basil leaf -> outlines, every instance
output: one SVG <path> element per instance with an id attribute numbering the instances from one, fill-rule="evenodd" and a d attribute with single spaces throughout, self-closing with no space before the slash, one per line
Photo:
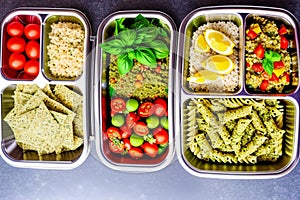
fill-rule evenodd
<path id="1" fill-rule="evenodd" d="M 134 51 L 130 51 L 132 52 L 128 52 L 128 58 L 131 59 L 135 59 L 136 57 L 136 52 Z"/>
<path id="2" fill-rule="evenodd" d="M 124 45 L 122 41 L 118 39 L 114 39 L 109 41 L 108 41 L 101 44 L 100 45 L 100 46 L 103 50 L 104 51 L 106 52 L 114 55 L 118 55 L 122 53 L 123 51 Z"/>
<path id="3" fill-rule="evenodd" d="M 268 59 L 263 59 L 262 64 L 264 69 L 269 76 L 273 76 L 272 75 L 274 69 L 274 66 L 272 62 Z"/>
<path id="4" fill-rule="evenodd" d="M 133 65 L 133 60 L 128 57 L 128 54 L 123 54 L 119 56 L 118 56 L 117 60 L 117 64 L 118 70 L 120 74 L 121 75 L 125 75 L 127 73 L 132 69 Z"/>
<path id="5" fill-rule="evenodd" d="M 277 62 L 281 60 L 281 55 L 279 53 L 269 50 L 265 52 L 265 58 L 266 58 L 272 62 Z"/>
<path id="6" fill-rule="evenodd" d="M 151 68 L 156 68 L 157 66 L 156 58 L 155 55 L 151 49 L 147 48 L 138 48 L 136 51 L 136 57 L 137 61 L 144 65 L 149 66 Z"/>
<path id="7" fill-rule="evenodd" d="M 123 45 L 129 46 L 133 45 L 135 41 L 136 37 L 136 31 L 129 29 L 122 31 L 118 34 L 118 38 L 125 44 Z"/>
<path id="8" fill-rule="evenodd" d="M 140 14 L 135 18 L 134 22 L 130 27 L 131 29 L 140 28 L 146 27 L 149 26 L 150 22 L 144 17 Z"/>
<path id="9" fill-rule="evenodd" d="M 151 47 L 153 51 L 156 57 L 156 58 L 161 59 L 167 57 L 169 54 L 169 49 L 168 47 L 163 41 L 159 40 L 155 40 L 149 43 L 150 49 Z"/>
<path id="10" fill-rule="evenodd" d="M 111 86 L 109 86 L 109 96 L 112 97 L 116 94 L 116 90 Z"/>
<path id="11" fill-rule="evenodd" d="M 124 22 L 126 18 L 119 18 L 121 19 L 117 19 L 115 20 L 116 24 L 115 30 L 114 33 L 115 36 L 119 34 L 119 32 L 126 29 L 127 28 L 123 25 L 123 21 Z"/>
<path id="12" fill-rule="evenodd" d="M 143 27 L 145 28 L 141 28 L 137 30 L 136 31 L 137 34 L 135 44 L 143 44 L 148 43 L 154 40 L 157 36 L 159 32 L 157 31 L 159 31 L 157 27 Z"/>

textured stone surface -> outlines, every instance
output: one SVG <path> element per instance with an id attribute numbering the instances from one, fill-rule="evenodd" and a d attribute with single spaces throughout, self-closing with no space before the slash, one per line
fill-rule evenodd
<path id="1" fill-rule="evenodd" d="M 290 173 L 282 178 L 265 180 L 231 180 L 198 178 L 191 175 L 184 170 L 176 160 L 164 169 L 158 172 L 146 174 L 130 174 L 122 172 L 113 171 L 102 164 L 96 157 L 95 153 L 91 153 L 87 160 L 80 166 L 73 170 L 45 170 L 21 169 L 12 167 L 7 164 L 0 157 L 0 199 L 5 200 L 10 200 L 14 199 L 23 200 L 55 200 L 82 199 L 86 200 L 97 199 L 113 200 L 126 199 L 139 199 L 146 200 L 161 199 L 170 200 L 176 199 L 180 200 L 184 199 L 195 200 L 223 200 L 227 199 L 234 200 L 246 199 L 275 200 L 296 200 L 300 199 L 300 167 L 298 166 Z M 233 5 L 242 5 L 240 4 L 281 7 L 287 9 L 299 19 L 300 17 L 300 2 L 297 0 L 274 0 L 270 1 L 264 0 L 250 0 L 246 1 L 230 0 L 223 1 L 217 0 L 195 0 L 187 1 L 177 0 L 173 1 L 155 0 L 148 0 L 144 1 L 138 0 L 111 0 L 107 1 L 87 0 L 42 0 L 38 1 L 28 0 L 0 0 L 0 21 L 11 10 L 18 7 L 66 7 L 79 9 L 85 13 L 89 19 L 93 28 L 93 35 L 96 35 L 97 27 L 106 16 L 114 11 L 136 9 L 150 9 L 163 11 L 171 16 L 178 27 L 185 16 L 191 11 L 197 8 L 205 6 L 230 4 Z"/>

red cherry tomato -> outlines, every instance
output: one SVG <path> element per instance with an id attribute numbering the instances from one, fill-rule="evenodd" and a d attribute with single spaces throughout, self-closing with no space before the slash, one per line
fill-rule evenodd
<path id="1" fill-rule="evenodd" d="M 279 78 L 277 77 L 275 73 L 272 73 L 272 77 L 268 80 L 271 81 L 279 82 Z"/>
<path id="2" fill-rule="evenodd" d="M 125 125 L 120 128 L 121 132 L 121 137 L 124 138 L 129 138 L 132 133 L 132 129 L 129 128 Z"/>
<path id="3" fill-rule="evenodd" d="M 128 152 L 131 157 L 135 159 L 139 159 L 143 157 L 143 153 L 141 149 L 136 147 L 131 147 L 129 151 Z"/>
<path id="4" fill-rule="evenodd" d="M 157 155 L 158 151 L 158 146 L 155 144 L 150 144 L 149 142 L 145 142 L 145 144 L 144 142 L 142 146 L 141 146 L 143 150 L 148 156 L 153 158 Z"/>
<path id="5" fill-rule="evenodd" d="M 19 37 L 23 35 L 24 28 L 23 24 L 17 21 L 14 21 L 10 23 L 7 26 L 7 32 L 10 36 L 15 37 Z"/>
<path id="6" fill-rule="evenodd" d="M 281 35 L 280 38 L 280 48 L 285 50 L 286 49 L 289 47 L 289 43 L 288 39 L 284 36 Z"/>
<path id="7" fill-rule="evenodd" d="M 262 91 L 266 91 L 267 88 L 269 84 L 269 81 L 267 80 L 263 80 L 260 86 L 260 90 Z"/>
<path id="8" fill-rule="evenodd" d="M 263 65 L 262 67 L 262 63 L 255 63 L 252 65 L 252 69 L 256 72 L 263 72 L 264 70 Z"/>
<path id="9" fill-rule="evenodd" d="M 26 43 L 24 39 L 20 37 L 14 37 L 10 38 L 7 42 L 7 46 L 8 50 L 12 52 L 19 53 L 24 52 Z"/>
<path id="10" fill-rule="evenodd" d="M 255 32 L 251 29 L 249 29 L 246 34 L 247 34 L 248 37 L 253 40 L 254 39 L 258 36 L 256 32 Z"/>
<path id="11" fill-rule="evenodd" d="M 290 83 L 290 75 L 286 72 L 283 74 L 286 78 L 286 82 L 289 83 Z"/>
<path id="12" fill-rule="evenodd" d="M 284 67 L 284 65 L 283 61 L 277 61 L 279 62 L 274 62 L 273 65 L 274 65 L 274 69 L 279 69 Z"/>
<path id="13" fill-rule="evenodd" d="M 111 100 L 111 110 L 116 113 L 124 111 L 126 108 L 126 103 L 124 99 L 118 97 Z"/>
<path id="14" fill-rule="evenodd" d="M 120 140 L 121 138 L 121 134 L 119 129 L 115 127 L 109 127 L 106 132 L 109 139 L 109 140 L 114 141 L 116 139 Z"/>
<path id="15" fill-rule="evenodd" d="M 156 140 L 156 144 L 164 144 L 168 143 L 169 139 L 168 133 L 165 129 L 161 128 L 158 128 L 153 131 L 153 135 Z"/>
<path id="16" fill-rule="evenodd" d="M 258 44 L 258 45 L 254 50 L 255 55 L 256 53 L 257 58 L 262 59 L 264 58 L 265 50 L 263 46 L 261 45 L 263 44 Z"/>
<path id="17" fill-rule="evenodd" d="M 124 139 L 123 140 L 125 149 L 128 150 L 130 150 L 132 147 L 130 143 L 130 140 L 126 138 Z"/>
<path id="18" fill-rule="evenodd" d="M 287 29 L 284 24 L 282 24 L 279 29 L 278 32 L 279 35 L 285 35 L 287 33 Z"/>
<path id="19" fill-rule="evenodd" d="M 138 111 L 139 116 L 144 117 L 148 117 L 152 115 L 154 111 L 154 104 L 150 102 L 145 102 L 143 103 L 139 106 Z"/>
<path id="20" fill-rule="evenodd" d="M 137 122 L 133 127 L 134 132 L 138 135 L 143 136 L 147 135 L 149 132 L 149 130 L 146 124 L 145 123 L 140 121 L 141 122 Z"/>
<path id="21" fill-rule="evenodd" d="M 154 107 L 154 114 L 158 116 L 159 117 L 164 116 L 166 114 L 167 110 L 167 104 L 165 100 L 161 98 L 157 99 L 154 102 L 155 106 Z"/>
<path id="22" fill-rule="evenodd" d="M 139 119 L 139 116 L 133 112 L 131 112 L 127 114 L 126 119 L 126 126 L 130 129 L 132 128 Z"/>
<path id="23" fill-rule="evenodd" d="M 37 76 L 39 72 L 39 61 L 35 60 L 30 60 L 26 62 L 24 66 L 24 72 L 28 75 L 33 76 Z"/>
<path id="24" fill-rule="evenodd" d="M 24 29 L 24 33 L 27 39 L 31 40 L 35 40 L 40 38 L 40 26 L 36 24 L 30 24 L 26 25 Z"/>
<path id="25" fill-rule="evenodd" d="M 9 65 L 12 69 L 16 70 L 20 70 L 23 69 L 26 62 L 26 59 L 24 55 L 19 53 L 14 53 L 10 55 L 9 60 Z"/>
<path id="26" fill-rule="evenodd" d="M 117 153 L 123 153 L 124 151 L 124 147 L 125 147 L 123 143 L 115 144 L 114 142 L 110 141 L 109 142 L 109 148 L 112 152 Z"/>
<path id="27" fill-rule="evenodd" d="M 40 50 L 40 46 L 38 42 L 33 40 L 31 41 L 30 41 L 26 44 L 25 51 L 27 56 L 31 59 L 37 59 L 39 58 Z"/>

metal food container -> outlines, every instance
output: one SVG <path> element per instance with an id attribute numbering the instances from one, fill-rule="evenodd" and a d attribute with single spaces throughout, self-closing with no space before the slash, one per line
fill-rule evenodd
<path id="1" fill-rule="evenodd" d="M 138 110 L 125 109 L 119 112 L 115 112 L 115 108 L 111 107 L 116 98 L 124 103 L 124 100 L 134 99 L 138 99 L 139 110 L 143 103 L 153 106 L 157 97 L 148 98 L 141 100 L 142 96 L 133 97 L 136 91 L 133 91 L 132 97 L 125 94 L 117 94 L 132 88 L 135 90 L 135 86 L 125 83 L 120 85 L 121 89 L 114 85 L 112 81 L 114 64 L 111 63 L 115 57 L 98 47 L 96 49 L 95 86 L 94 101 L 100 104 L 96 103 L 94 109 L 96 111 L 95 122 L 95 134 L 97 154 L 105 165 L 113 169 L 118 170 L 134 172 L 148 172 L 160 170 L 168 165 L 173 159 L 175 150 L 174 143 L 174 101 L 174 90 L 173 78 L 175 67 L 174 67 L 176 43 L 176 38 L 175 34 L 176 28 L 174 23 L 170 17 L 163 13 L 158 11 L 122 11 L 111 14 L 104 19 L 98 29 L 96 45 L 100 45 L 108 41 L 112 41 L 118 36 L 114 36 L 115 31 L 118 31 L 119 23 L 129 27 L 137 21 L 143 20 L 147 23 L 153 23 L 159 26 L 159 30 L 165 35 L 158 36 L 161 40 L 166 42 L 169 52 L 166 58 L 162 58 L 161 65 L 155 62 L 155 68 L 151 69 L 147 67 L 143 70 L 143 65 L 140 67 L 133 66 L 133 70 L 142 70 L 135 83 L 140 83 L 142 88 L 146 84 L 153 84 L 154 89 L 161 82 L 151 81 L 147 80 L 147 76 L 142 73 L 149 73 L 160 78 L 163 72 L 167 74 L 161 81 L 165 81 L 165 97 L 163 98 L 166 104 L 167 113 L 159 116 L 160 122 L 164 115 L 167 119 L 168 129 L 162 128 L 161 122 L 157 127 L 168 133 L 166 140 L 168 140 L 165 147 L 159 143 L 157 138 L 151 142 L 146 141 L 145 137 L 156 137 L 154 127 L 149 128 L 147 118 L 148 117 L 138 114 Z M 141 124 L 150 132 L 142 137 L 140 132 L 138 137 L 143 141 L 143 145 L 130 143 L 132 146 L 127 149 L 125 153 L 117 153 L 111 150 L 111 145 L 115 139 L 108 135 L 112 128 L 121 130 L 125 126 L 130 128 L 130 137 L 126 136 L 121 139 L 119 138 L 115 141 L 121 141 L 118 145 L 122 145 L 127 141 L 138 135 L 138 131 L 134 128 Z M 133 127 L 128 123 L 120 127 L 113 122 L 114 115 L 121 115 L 127 119 L 130 115 L 138 116 L 139 120 L 135 121 Z M 134 35 L 146 30 L 146 34 L 151 34 L 146 28 L 142 25 L 137 27 L 137 29 L 131 28 L 130 31 L 134 31 Z M 142 146 L 146 143 L 154 148 L 151 154 Z M 134 72 L 129 72 L 122 77 L 130 77 Z M 161 153 L 157 152 L 158 145 L 161 148 L 165 148 Z M 111 95 L 111 88 L 115 88 L 116 95 Z M 139 152 L 132 156 L 131 151 L 137 150 Z M 135 42 L 139 42 L 138 35 Z M 149 44 L 145 43 L 142 45 L 146 46 Z"/>
<path id="2" fill-rule="evenodd" d="M 90 44 L 89 37 L 91 29 L 90 25 L 85 15 L 78 10 L 68 9 L 26 8 L 22 8 L 11 11 L 4 19 L 1 28 L 1 74 L 0 78 L 1 86 L 1 119 L 0 123 L 1 129 L 0 139 L 1 143 L 1 149 L 0 154 L 6 162 L 16 167 L 51 169 L 69 169 L 74 168 L 82 164 L 87 157 L 89 148 L 88 138 L 91 131 L 91 126 L 89 123 L 91 119 L 89 104 L 91 92 L 87 89 L 89 85 L 90 68 L 87 64 L 87 58 L 89 51 Z M 74 27 L 81 29 L 82 34 L 80 41 L 82 48 L 79 67 L 81 70 L 80 74 L 72 77 L 59 75 L 53 76 L 49 69 L 48 63 L 49 59 L 48 54 L 48 48 L 50 41 L 49 35 L 52 30 L 51 25 L 58 22 L 62 22 L 61 28 L 67 28 L 64 24 L 70 23 L 77 24 L 68 29 L 70 33 Z M 35 76 L 30 76 L 30 70 L 26 69 L 26 65 L 22 68 L 18 70 L 6 70 L 14 65 L 8 62 L 8 56 L 13 52 L 9 52 L 6 46 L 9 39 L 16 36 L 8 35 L 8 25 L 14 21 L 19 21 L 25 28 L 22 36 L 27 44 L 33 40 L 38 41 L 40 45 L 38 58 L 33 57 L 26 51 L 21 52 L 27 60 L 34 60 L 39 62 L 38 68 Z M 25 31 L 27 24 L 36 24 L 40 25 L 38 39 L 27 37 Z M 56 48 L 57 57 L 66 55 L 60 51 L 62 47 L 58 45 Z M 59 35 L 54 35 L 59 39 L 66 37 L 70 37 L 70 35 L 64 35 L 67 31 L 63 32 Z M 40 139 L 34 139 L 34 144 L 24 137 L 35 137 Z M 70 47 L 66 46 L 64 50 L 66 54 Z M 43 149 L 36 144 L 43 144 Z M 8 75 L 7 72 L 11 72 L 15 75 Z M 56 133 L 52 135 L 49 133 Z"/>
<path id="3" fill-rule="evenodd" d="M 286 10 L 276 8 L 248 6 L 206 7 L 195 10 L 188 14 L 182 22 L 179 31 L 176 83 L 176 97 L 175 102 L 176 118 L 175 123 L 180 124 L 176 141 L 177 158 L 185 170 L 198 177 L 240 179 L 252 179 L 275 178 L 283 176 L 290 172 L 296 165 L 299 159 L 299 147 L 298 143 L 299 131 L 299 96 L 298 91 L 299 83 L 298 79 L 299 75 L 299 24 L 296 18 Z M 208 57 L 216 55 L 226 56 L 235 61 L 224 49 L 219 50 L 220 46 L 211 46 L 221 34 L 217 33 L 209 39 L 209 33 L 218 31 L 224 34 L 223 42 L 217 43 L 223 45 L 226 38 L 233 40 L 228 31 L 223 31 L 229 23 L 239 40 L 239 44 L 232 46 L 227 45 L 227 51 L 238 51 L 238 65 L 233 66 L 239 68 L 239 74 L 234 80 L 238 85 L 237 89 L 233 92 L 226 91 L 226 74 L 218 74 L 224 82 L 224 88 L 219 90 L 213 88 L 203 92 L 192 88 L 190 82 L 196 80 L 200 89 L 206 80 L 192 70 L 210 70 L 215 69 L 206 62 L 201 66 L 193 63 L 193 47 L 196 53 L 203 54 Z M 267 31 L 266 24 L 270 24 L 276 30 L 274 38 L 286 38 L 288 46 L 284 47 L 277 45 L 284 49 L 277 54 L 275 50 L 263 43 L 263 58 L 254 47 L 258 46 L 260 34 Z M 277 75 L 277 81 L 270 75 L 264 79 L 256 78 L 257 82 L 269 82 L 264 86 L 257 86 L 261 91 L 255 90 L 248 85 L 250 78 L 261 76 L 264 71 Z M 274 62 L 280 62 L 287 62 L 284 67 L 276 67 L 286 69 L 279 73 L 275 72 L 275 68 L 269 69 L 264 62 L 269 62 L 275 66 Z M 286 85 L 279 90 L 272 89 L 271 85 L 280 82 L 282 79 Z M 272 135 L 274 131 L 283 130 L 284 134 L 279 137 Z M 262 24 L 254 25 L 253 19 L 260 19 Z M 286 31 L 280 32 L 280 24 L 284 24 Z M 261 69 L 255 68 L 252 63 L 260 63 Z M 282 150 L 276 150 L 271 146 L 275 144 Z M 286 54 L 289 56 L 287 61 L 282 61 Z M 282 117 L 276 117 L 275 110 L 281 110 L 277 113 Z M 284 71 L 288 74 L 286 78 L 282 78 Z M 250 29 L 256 33 L 249 33 Z M 214 66 L 218 66 L 217 59 Z M 218 69 L 225 71 L 225 67 Z M 226 69 L 233 65 L 228 64 Z M 204 46 L 207 41 L 208 47 Z M 255 46 L 250 48 L 251 43 Z"/>

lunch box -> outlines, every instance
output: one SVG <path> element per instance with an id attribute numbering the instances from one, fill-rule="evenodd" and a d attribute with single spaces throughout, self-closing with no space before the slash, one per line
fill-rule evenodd
<path id="1" fill-rule="evenodd" d="M 182 20 L 178 33 L 172 19 L 163 12 L 148 10 L 132 10 L 115 12 L 106 17 L 98 27 L 96 36 L 91 36 L 91 26 L 86 16 L 78 10 L 61 8 L 22 8 L 14 10 L 5 17 L 1 26 L 1 74 L 0 78 L 1 86 L 1 132 L 0 136 L 1 144 L 0 156 L 13 167 L 48 169 L 72 169 L 81 165 L 90 153 L 103 164 L 111 169 L 128 172 L 153 172 L 163 169 L 177 159 L 183 168 L 193 176 L 209 178 L 250 179 L 278 178 L 285 175 L 294 169 L 299 159 L 299 49 L 299 24 L 296 18 L 286 10 L 277 8 L 252 6 L 216 6 L 214 7 L 202 7 L 191 12 Z M 108 136 L 108 128 L 112 126 L 114 130 L 123 128 L 126 119 L 132 112 L 136 116 L 139 111 L 130 107 L 118 112 L 112 109 L 112 100 L 119 99 L 112 87 L 114 81 L 111 69 L 117 65 L 116 56 L 111 56 L 104 48 L 100 48 L 104 43 L 114 41 L 116 32 L 123 28 L 122 23 L 126 26 L 139 18 L 139 14 L 152 22 L 160 25 L 160 39 L 167 35 L 169 53 L 167 58 L 163 58 L 157 69 L 141 65 L 142 72 L 136 76 L 137 87 L 147 77 L 142 73 L 155 72 L 159 79 L 160 73 L 167 73 L 167 80 L 163 80 L 167 86 L 166 111 L 157 118 L 167 117 L 168 128 L 161 128 L 168 131 L 168 145 L 158 144 L 165 149 L 159 154 L 138 150 L 134 156 L 142 156 L 135 159 L 129 155 L 130 148 L 120 153 L 112 152 L 113 144 L 120 144 L 118 136 Z M 291 59 L 289 82 L 279 91 L 262 92 L 254 89 L 248 84 L 251 70 L 245 60 L 249 53 L 245 49 L 249 36 L 245 35 L 257 15 L 280 24 L 284 24 L 287 29 L 289 47 L 287 51 Z M 12 130 L 7 122 L 16 125 L 22 119 L 14 121 L 7 117 L 23 111 L 29 113 L 27 105 L 22 107 L 15 102 L 25 102 L 33 95 L 32 88 L 21 88 L 23 84 L 34 85 L 34 91 L 40 90 L 48 95 L 48 97 L 41 95 L 47 108 L 39 106 L 34 108 L 35 112 L 50 113 L 63 130 L 71 129 L 60 122 L 61 118 L 66 119 L 73 114 L 64 108 L 77 103 L 81 98 L 82 116 L 79 107 L 74 108 L 75 118 L 81 122 L 83 135 L 78 139 L 77 129 L 81 124 L 72 124 L 74 140 L 83 142 L 78 149 L 67 151 L 62 147 L 63 152 L 39 155 L 36 151 L 23 151 L 21 146 L 26 149 L 27 138 L 23 138 L 24 144 L 16 139 Z M 53 42 L 50 38 L 53 24 L 61 23 L 68 22 L 77 24 L 83 31 L 83 67 L 80 73 L 72 77 L 62 77 L 54 75 L 50 56 L 53 51 L 48 46 Z M 39 71 L 36 76 L 27 76 L 24 70 L 12 70 L 7 66 L 11 64 L 9 58 L 12 53 L 6 46 L 11 36 L 6 31 L 8 22 L 18 21 L 24 24 L 36 24 L 40 26 L 40 37 L 36 41 L 40 44 Z M 212 34 L 215 27 L 220 31 L 225 29 L 218 22 L 231 26 L 226 31 L 235 35 L 230 38 L 236 42 L 232 52 L 224 57 L 222 53 L 220 58 L 230 60 L 232 69 L 220 75 L 205 69 L 205 73 L 209 75 L 209 80 L 196 73 L 199 68 L 192 65 L 203 58 L 197 54 L 206 54 L 205 63 L 213 50 L 211 46 L 200 46 L 200 50 L 194 52 L 195 40 L 201 33 L 205 37 L 204 30 L 210 27 Z M 232 144 L 222 137 L 223 143 L 220 139 L 222 132 L 202 132 L 208 123 L 214 123 L 214 131 L 221 127 L 236 131 L 245 123 L 252 124 L 252 129 L 257 128 L 252 121 L 258 119 L 257 115 L 263 116 L 268 125 L 264 130 L 259 120 L 255 123 L 261 125 L 259 134 L 252 132 L 254 140 L 235 136 L 239 143 Z M 137 135 L 132 126 L 148 123 L 148 116 L 139 116 L 130 128 Z M 265 152 L 269 152 L 268 144 L 271 144 L 277 159 L 262 156 Z M 157 140 L 138 135 L 149 147 Z M 264 131 L 269 128 L 279 132 L 270 138 Z M 23 130 L 23 126 L 32 128 L 33 124 L 12 127 L 17 130 Z M 131 89 L 129 85 L 117 85 L 125 91 Z M 122 115 L 122 120 L 113 121 L 115 115 Z M 35 115 L 24 115 L 23 119 L 27 121 Z M 72 95 L 73 101 L 66 101 L 68 95 Z M 154 134 L 156 128 L 152 127 L 149 131 Z M 239 151 L 238 147 L 244 147 L 244 152 Z M 65 115 L 56 114 L 62 110 Z M 258 148 L 257 143 L 266 148 Z M 139 106 L 146 101 L 140 100 Z M 131 49 L 127 48 L 128 57 Z M 63 99 L 56 98 L 56 93 Z M 132 99 L 124 96 L 123 100 Z M 64 104 L 62 108 L 57 102 Z M 130 21 L 124 22 L 124 17 Z M 216 52 L 211 55 L 221 55 Z M 150 33 L 145 36 L 152 37 Z M 26 55 L 26 61 L 30 58 Z M 25 38 L 26 43 L 30 40 Z M 119 52 L 118 48 L 113 51 Z M 125 37 L 133 36 L 129 34 Z M 275 148 L 275 143 L 279 148 Z M 69 51 L 70 56 L 73 52 Z"/>
<path id="2" fill-rule="evenodd" d="M 221 6 L 223 7 L 207 7 L 194 10 L 185 17 L 180 26 L 179 35 L 176 83 L 176 97 L 178 97 L 176 105 L 176 124 L 180 124 L 180 134 L 176 136 L 176 149 L 177 157 L 184 169 L 195 176 L 202 177 L 251 179 L 274 178 L 280 177 L 291 171 L 297 164 L 299 157 L 299 147 L 298 143 L 299 125 L 299 96 L 298 92 L 299 82 L 296 78 L 296 84 L 282 92 L 258 92 L 248 88 L 246 84 L 246 71 L 247 65 L 245 59 L 246 34 L 248 30 L 253 16 L 259 16 L 285 24 L 295 34 L 291 42 L 296 44 L 291 49 L 291 66 L 299 78 L 299 43 L 298 39 L 299 31 L 299 24 L 296 18 L 286 10 L 274 8 L 260 7 L 235 6 L 231 7 Z M 232 153 L 232 149 L 227 151 L 226 148 L 219 148 L 213 141 L 217 139 L 207 131 L 207 135 L 203 137 L 202 130 L 207 120 L 202 121 L 202 117 L 214 115 L 210 120 L 218 119 L 217 127 L 219 124 L 229 130 L 229 125 L 223 125 L 222 122 L 227 123 L 226 114 L 232 112 L 237 112 L 237 116 L 239 115 L 237 110 L 226 107 L 235 104 L 239 108 L 249 105 L 251 101 L 267 102 L 272 101 L 276 100 L 280 102 L 285 111 L 283 116 L 284 126 L 286 131 L 282 145 L 282 156 L 274 162 L 259 162 L 252 164 L 250 159 L 243 160 L 243 156 L 236 161 Z M 237 27 L 233 29 L 238 39 L 238 43 L 235 47 L 237 50 L 236 55 L 237 61 L 236 65 L 239 69 L 239 74 L 235 74 L 236 79 L 240 80 L 236 84 L 235 89 L 227 92 L 225 87 L 231 87 L 225 81 L 221 83 L 224 89 L 209 88 L 208 90 L 199 90 L 192 84 L 190 84 L 187 77 L 191 76 L 194 64 L 192 59 L 193 53 L 192 45 L 193 35 L 203 27 L 223 29 L 212 24 L 220 22 L 228 23 L 232 23 Z M 220 102 L 224 102 L 226 109 L 220 112 L 215 110 L 219 108 Z M 241 145 L 241 141 L 228 144 L 232 147 Z M 208 150 L 205 142 L 210 142 L 213 148 Z M 242 150 L 237 150 L 234 154 L 238 156 L 243 154 Z M 207 151 L 211 152 L 212 157 L 207 157 Z M 217 129 L 220 136 L 223 134 L 221 130 Z M 250 152 L 249 148 L 244 148 L 245 152 Z M 212 111 L 206 114 L 208 107 Z M 230 136 L 238 141 L 236 135 L 232 136 Z M 221 114 L 225 111 L 225 115 Z M 250 119 L 246 117 L 246 121 Z"/>
<path id="3" fill-rule="evenodd" d="M 83 13 L 75 9 L 21 8 L 12 11 L 3 19 L 1 30 L 1 98 L 1 155 L 6 162 L 15 167 L 50 169 L 72 169 L 82 164 L 91 151 L 98 160 L 113 169 L 134 172 L 147 172 L 160 170 L 168 165 L 173 160 L 175 149 L 173 130 L 173 78 L 176 43 L 175 32 L 176 28 L 171 18 L 162 12 L 156 11 L 120 11 L 110 15 L 99 25 L 97 36 L 91 36 L 91 29 L 89 21 Z M 109 85 L 107 78 L 107 70 L 108 54 L 101 51 L 99 44 L 105 41 L 115 26 L 116 19 L 125 18 L 134 19 L 138 14 L 142 14 L 146 19 L 157 19 L 169 32 L 169 44 L 168 81 L 167 86 L 169 90 L 168 101 L 168 109 L 169 145 L 164 153 L 154 158 L 144 156 L 145 158 L 139 160 L 131 158 L 127 155 L 115 154 L 110 151 L 107 144 L 106 130 L 102 130 L 102 124 L 108 124 L 110 120 L 110 115 L 104 119 L 102 109 L 106 109 L 109 113 L 110 98 L 106 91 Z M 14 130 L 22 130 L 31 137 L 26 128 L 33 126 L 12 121 L 8 114 L 13 109 L 26 121 L 31 115 L 23 115 L 29 113 L 31 108 L 35 112 L 41 112 L 42 120 L 52 115 L 57 122 L 50 121 L 55 125 L 71 113 L 65 108 L 67 104 L 76 105 L 81 97 L 82 107 L 82 117 L 78 107 L 69 109 L 77 113 L 71 125 L 74 129 L 60 124 L 64 131 L 72 129 L 74 137 L 74 147 L 82 138 L 82 145 L 74 150 L 72 144 L 69 151 L 64 151 L 66 147 L 57 146 L 53 149 L 52 143 L 48 142 L 49 148 L 59 153 L 42 154 L 36 146 L 37 151 L 24 151 L 19 147 L 28 148 L 27 138 L 16 136 L 21 138 L 16 142 L 13 132 L 7 121 L 11 123 Z M 12 53 L 7 46 L 8 40 L 13 37 L 6 32 L 8 22 L 17 21 L 23 24 L 36 24 L 40 26 L 40 37 L 36 41 L 40 43 L 39 66 L 39 73 L 35 76 L 24 76 L 24 70 L 11 70 L 8 65 L 13 65 L 9 59 Z M 76 49 L 80 36 L 83 42 L 83 67 L 81 72 L 74 72 L 76 76 L 62 75 L 63 73 L 53 67 L 54 63 L 49 62 L 54 58 L 58 58 L 60 54 L 67 52 L 66 56 L 74 67 L 77 61 L 69 58 L 69 54 L 81 60 Z M 46 93 L 49 97 L 42 97 L 46 106 L 30 107 L 29 99 L 21 109 L 16 102 L 30 96 L 35 96 L 36 92 L 29 93 L 30 90 L 38 90 L 41 94 Z M 64 49 L 55 53 L 55 41 L 63 42 L 73 36 L 77 37 L 73 50 Z M 64 35 L 63 23 L 69 23 L 69 27 L 79 30 L 72 35 L 67 29 L 68 36 Z M 76 130 L 81 128 L 83 133 L 80 140 L 76 134 Z M 62 99 L 58 99 L 51 94 L 56 92 L 60 93 Z M 60 128 L 59 137 L 66 137 Z M 68 93 L 74 97 L 68 103 Z M 26 61 L 30 59 L 28 54 L 24 52 Z M 44 134 L 37 131 L 33 132 L 38 136 Z M 96 150 L 91 149 L 91 143 L 95 144 Z M 59 39 L 59 30 L 63 33 Z M 23 36 L 27 42 L 31 40 Z M 41 132 L 49 132 L 41 128 Z M 54 138 L 48 135 L 50 141 Z M 75 122 L 76 118 L 82 123 Z M 59 58 L 57 62 L 62 62 Z M 61 107 L 60 102 L 65 107 Z"/>

